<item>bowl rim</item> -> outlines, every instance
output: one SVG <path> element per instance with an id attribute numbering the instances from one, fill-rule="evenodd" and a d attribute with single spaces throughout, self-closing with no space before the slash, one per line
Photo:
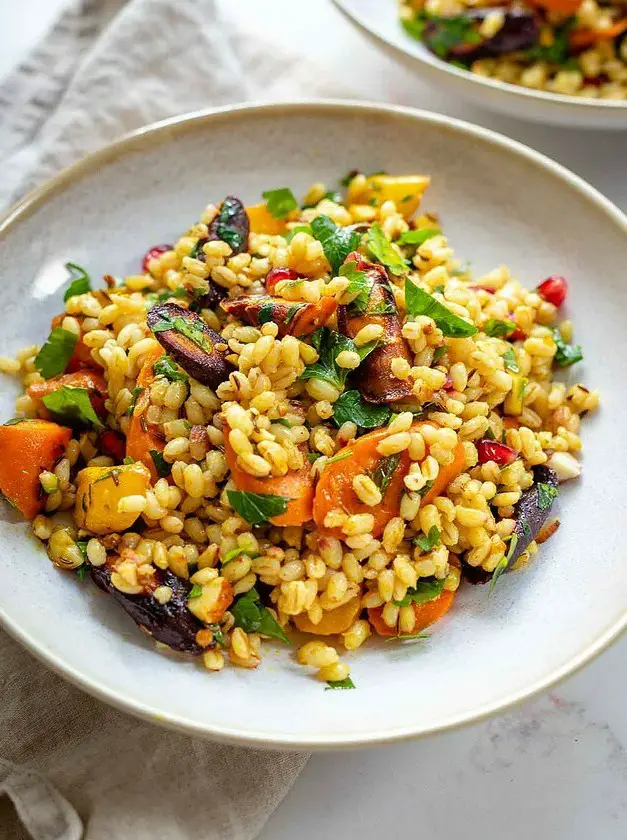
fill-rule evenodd
<path id="1" fill-rule="evenodd" d="M 386 46 L 397 58 L 407 62 L 418 61 L 426 71 L 435 76 L 441 71 L 450 75 L 461 83 L 469 82 L 484 86 L 500 94 L 511 95 L 528 101 L 535 101 L 546 105 L 551 104 L 565 110 L 604 110 L 617 113 L 627 112 L 627 100 L 596 99 L 589 97 L 578 97 L 566 94 L 560 94 L 549 91 L 541 91 L 486 77 L 457 67 L 432 54 L 424 47 L 425 55 L 406 49 L 375 29 L 370 27 L 362 17 L 357 15 L 347 0 L 332 0 L 337 9 L 366 36 Z M 406 37 L 412 42 L 408 34 Z"/>
<path id="2" fill-rule="evenodd" d="M 101 166 L 129 152 L 141 152 L 147 143 L 160 145 L 172 138 L 220 120 L 234 121 L 268 115 L 358 113 L 438 126 L 453 133 L 460 133 L 521 158 L 559 179 L 600 210 L 627 236 L 627 215 L 582 178 L 548 157 L 521 143 L 497 132 L 465 121 L 419 109 L 367 101 L 316 99 L 280 102 L 241 103 L 199 110 L 152 123 L 127 133 L 65 168 L 13 205 L 0 220 L 0 240 L 51 197 L 63 191 Z M 181 732 L 215 741 L 259 748 L 322 750 L 362 747 L 393 743 L 457 729 L 465 725 L 479 722 L 526 702 L 575 673 L 610 646 L 627 627 L 627 605 L 622 615 L 595 640 L 564 664 L 525 688 L 485 705 L 424 729 L 417 726 L 390 727 L 372 735 L 360 733 L 346 737 L 321 734 L 298 737 L 263 732 L 245 733 L 227 727 L 199 724 L 180 715 L 168 714 L 146 704 L 121 695 L 94 678 L 86 676 L 41 645 L 0 609 L 0 625 L 41 662 L 82 690 L 102 701 L 136 717 Z"/>

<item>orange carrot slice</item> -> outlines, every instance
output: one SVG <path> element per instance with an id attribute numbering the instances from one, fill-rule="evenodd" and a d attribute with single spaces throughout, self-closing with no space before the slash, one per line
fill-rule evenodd
<path id="1" fill-rule="evenodd" d="M 445 466 L 441 466 L 437 477 L 432 486 L 424 496 L 421 503 L 423 506 L 432 502 L 437 496 L 442 495 L 447 487 L 465 468 L 465 451 L 462 443 L 460 442 L 453 451 L 454 459 L 451 463 Z"/>
<path id="2" fill-rule="evenodd" d="M 66 373 L 72 373 L 85 368 L 100 370 L 102 367 L 99 363 L 95 361 L 91 354 L 91 349 L 84 343 L 83 338 L 84 333 L 81 327 L 80 337 L 75 346 L 70 360 L 66 369 Z M 63 314 L 53 317 L 50 328 L 61 327 L 63 320 L 66 316 Z"/>
<path id="3" fill-rule="evenodd" d="M 314 493 L 314 483 L 310 464 L 306 462 L 301 470 L 290 470 L 285 476 L 272 476 L 265 478 L 257 478 L 246 472 L 238 463 L 236 454 L 229 441 L 229 427 L 225 425 L 224 429 L 225 453 L 233 480 L 239 490 L 253 493 L 282 496 L 290 500 L 284 513 L 270 519 L 271 523 L 278 526 L 290 526 L 301 525 L 311 519 Z"/>
<path id="4" fill-rule="evenodd" d="M 313 624 L 309 619 L 306 613 L 302 613 L 293 617 L 296 627 L 302 632 L 318 635 L 333 635 L 342 633 L 349 629 L 357 618 L 361 610 L 361 598 L 357 596 L 341 606 L 331 611 L 324 612 L 321 621 L 317 624 Z"/>
<path id="5" fill-rule="evenodd" d="M 44 470 L 52 470 L 57 460 L 63 456 L 67 444 L 73 435 L 70 429 L 46 420 L 25 420 L 18 423 L 0 426 L 0 490 L 12 504 L 16 506 L 26 518 L 32 519 L 43 509 L 45 498 L 39 482 L 39 473 Z"/>
<path id="6" fill-rule="evenodd" d="M 418 633 L 441 618 L 450 608 L 454 599 L 454 591 L 444 590 L 437 598 L 422 604 L 413 604 L 416 621 L 413 629 L 410 635 Z M 382 617 L 383 607 L 368 608 L 368 618 L 377 633 L 382 636 L 396 636 L 401 635 L 396 628 L 392 628 L 385 624 Z"/>
<path id="7" fill-rule="evenodd" d="M 142 462 L 150 471 L 153 484 L 157 481 L 159 477 L 151 454 L 153 450 L 161 453 L 165 445 L 163 438 L 155 434 L 146 423 L 144 416 L 149 404 L 149 398 L 146 390 L 154 379 L 153 365 L 165 352 L 160 346 L 147 354 L 137 379 L 137 387 L 145 390 L 138 397 L 132 414 L 126 441 L 126 455 L 136 461 Z"/>
<path id="8" fill-rule="evenodd" d="M 568 38 L 571 48 L 578 50 L 582 50 L 592 46 L 600 41 L 613 40 L 627 30 L 627 18 L 615 22 L 609 28 L 596 30 L 585 28 L 577 28 L 570 31 Z"/>
<path id="9" fill-rule="evenodd" d="M 102 375 L 94 370 L 82 369 L 72 373 L 66 373 L 41 382 L 33 383 L 27 390 L 27 394 L 35 400 L 41 401 L 43 397 L 56 391 L 66 386 L 88 390 L 90 401 L 97 415 L 102 419 L 108 414 L 104 405 L 108 395 L 106 380 Z"/>

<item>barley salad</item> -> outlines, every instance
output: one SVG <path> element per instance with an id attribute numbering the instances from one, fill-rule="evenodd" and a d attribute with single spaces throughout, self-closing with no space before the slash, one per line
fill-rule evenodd
<path id="1" fill-rule="evenodd" d="M 623 0 L 530 0 L 523 2 L 498 3 L 493 0 L 400 0 L 400 20 L 407 34 L 425 44 L 430 51 L 449 63 L 482 76 L 540 91 L 580 97 L 610 100 L 627 100 L 627 6 Z"/>
<path id="2" fill-rule="evenodd" d="M 554 379 L 554 372 L 580 361 L 582 349 L 572 342 L 572 324 L 557 317 L 567 295 L 567 279 L 553 275 L 528 291 L 502 266 L 478 278 L 456 259 L 436 216 L 418 210 L 430 177 L 353 173 L 334 190 L 314 183 L 300 205 L 288 187 L 266 191 L 262 202 L 246 207 L 233 195 L 206 207 L 199 220 L 176 243 L 155 246 L 146 253 L 139 273 L 120 280 L 108 275 L 97 289 L 84 269 L 70 262 L 64 312 L 54 318 L 46 342 L 0 360 L 1 370 L 21 378 L 25 391 L 16 402 L 17 417 L 0 426 L 0 491 L 28 519 L 56 567 L 93 580 L 162 648 L 197 656 L 208 671 L 260 665 L 263 640 L 297 644 L 297 660 L 331 688 L 354 688 L 346 655 L 375 635 L 400 644 L 425 639 L 424 630 L 452 608 L 460 583 L 488 583 L 491 592 L 503 574 L 524 566 L 560 524 L 553 514 L 559 482 L 579 476 L 580 417 L 599 406 L 599 393 Z"/>

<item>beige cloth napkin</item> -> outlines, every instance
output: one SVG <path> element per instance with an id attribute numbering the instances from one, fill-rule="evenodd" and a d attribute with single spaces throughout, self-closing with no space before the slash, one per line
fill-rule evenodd
<path id="1" fill-rule="evenodd" d="M 246 840 L 255 836 L 308 760 L 305 754 L 274 754 L 216 745 L 143 724 L 90 698 L 51 673 L 0 631 L 0 795 L 0 827 L 0 838 L 8 840 L 150 840 Z M 257 98 L 274 99 L 347 93 L 324 82 L 324 73 L 239 33 L 231 4 L 222 4 L 220 15 L 213 0 L 83 0 L 72 5 L 45 42 L 26 63 L 0 85 L 0 159 L 3 173 L 0 204 L 5 204 L 83 154 L 136 127 L 167 116 L 204 107 Z"/>

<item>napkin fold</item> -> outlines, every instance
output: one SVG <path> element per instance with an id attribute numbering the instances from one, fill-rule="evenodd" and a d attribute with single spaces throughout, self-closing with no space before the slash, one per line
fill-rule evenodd
<path id="1" fill-rule="evenodd" d="M 41 665 L 0 630 L 0 836 L 5 840 L 226 840 L 254 838 L 304 766 L 307 754 L 261 752 L 211 743 L 167 731 L 129 717 L 80 692 Z M 159 119 L 192 110 L 244 100 L 298 98 L 346 94 L 323 76 L 325 72 L 239 31 L 234 6 L 218 7 L 214 0 L 75 0 L 35 52 L 0 84 L 0 159 L 3 173 L 0 202 L 4 206 L 78 158 L 130 130 Z"/>

